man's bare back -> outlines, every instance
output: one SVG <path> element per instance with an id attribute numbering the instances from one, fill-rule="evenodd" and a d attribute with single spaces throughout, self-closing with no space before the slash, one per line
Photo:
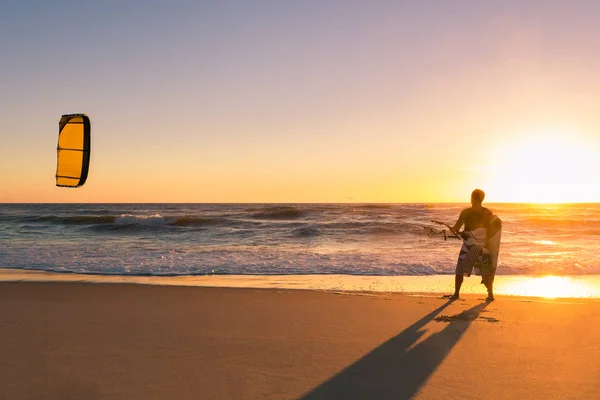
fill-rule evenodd
<path id="1" fill-rule="evenodd" d="M 455 225 L 452 229 L 455 233 L 462 227 L 463 223 L 466 231 L 472 231 L 478 228 L 487 228 L 489 225 L 493 214 L 490 210 L 484 207 L 475 205 L 471 207 L 463 210 L 460 215 Z"/>

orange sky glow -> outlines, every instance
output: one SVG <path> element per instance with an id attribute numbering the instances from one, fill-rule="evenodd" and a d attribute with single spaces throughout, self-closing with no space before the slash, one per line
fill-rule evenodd
<path id="1" fill-rule="evenodd" d="M 542 1 L 523 8 L 516 2 L 497 3 L 459 1 L 454 3 L 390 4 L 344 6 L 335 2 L 322 7 L 306 4 L 232 8 L 179 5 L 167 9 L 131 4 L 119 10 L 88 5 L 79 10 L 50 8 L 35 11 L 13 8 L 0 18 L 0 36 L 19 38 L 0 45 L 13 55 L 3 70 L 5 85 L 0 106 L 3 144 L 0 148 L 0 202 L 245 202 L 272 203 L 335 202 L 467 202 L 474 187 L 485 190 L 488 202 L 600 202 L 600 119 L 596 110 L 600 93 L 600 56 L 588 49 L 600 44 L 593 15 L 596 6 L 574 7 L 562 2 L 546 8 Z M 55 188 L 56 142 L 61 114 L 86 113 L 92 121 L 92 154 L 88 182 L 80 189 Z M 74 27 L 56 27 L 55 19 L 80 17 L 79 13 L 99 16 L 79 38 Z M 81 51 L 60 53 L 63 41 L 79 42 Z"/>

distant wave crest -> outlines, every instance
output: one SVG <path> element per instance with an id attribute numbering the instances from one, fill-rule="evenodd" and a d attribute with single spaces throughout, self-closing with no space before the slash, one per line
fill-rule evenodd
<path id="1" fill-rule="evenodd" d="M 117 226 L 121 225 L 139 225 L 156 226 L 167 225 L 169 224 L 168 220 L 159 214 L 156 214 L 147 216 L 143 216 L 127 214 L 123 214 L 115 219 L 115 223 Z"/>
<path id="2" fill-rule="evenodd" d="M 261 210 L 250 215 L 252 218 L 261 219 L 296 219 L 301 218 L 306 216 L 306 212 L 297 208 L 291 207 L 287 207 L 284 206 L 280 207 L 268 207 Z"/>

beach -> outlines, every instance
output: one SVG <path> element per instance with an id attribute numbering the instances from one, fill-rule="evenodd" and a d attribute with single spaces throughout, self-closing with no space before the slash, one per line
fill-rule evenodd
<path id="1" fill-rule="evenodd" d="M 406 398 L 429 399 L 467 398 L 472 399 L 596 399 L 600 391 L 600 368 L 597 363 L 600 346 L 600 303 L 594 299 L 551 299 L 499 296 L 495 302 L 485 303 L 483 294 L 465 294 L 461 300 L 450 302 L 436 294 L 329 292 L 302 290 L 222 288 L 63 282 L 0 282 L 0 398 L 13 399 L 49 398 L 122 399 L 402 399 Z"/>

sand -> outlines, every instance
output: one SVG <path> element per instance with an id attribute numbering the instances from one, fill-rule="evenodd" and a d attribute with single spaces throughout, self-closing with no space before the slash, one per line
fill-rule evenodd
<path id="1" fill-rule="evenodd" d="M 0 282 L 0 399 L 399 399 L 600 399 L 600 302 L 591 299 L 553 300 L 501 297 L 489 304 L 483 301 L 484 295 L 466 295 L 463 300 L 449 302 L 438 295 L 376 294 L 345 294 L 298 290 L 272 290 L 189 287 L 122 284 Z"/>

